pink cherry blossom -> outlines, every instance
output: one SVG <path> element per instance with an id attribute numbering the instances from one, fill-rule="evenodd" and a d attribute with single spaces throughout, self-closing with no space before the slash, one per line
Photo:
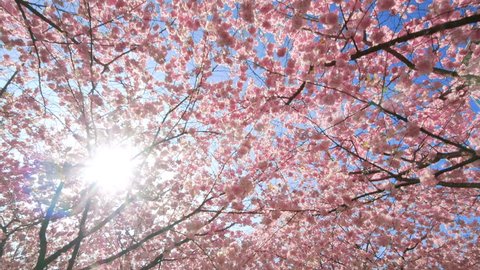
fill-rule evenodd
<path id="1" fill-rule="evenodd" d="M 418 174 L 420 174 L 419 178 L 421 183 L 427 186 L 435 186 L 438 182 L 438 181 L 435 176 L 433 170 L 429 169 L 424 169 Z"/>
<path id="2" fill-rule="evenodd" d="M 284 47 L 281 48 L 277 50 L 277 55 L 278 57 L 282 57 L 285 56 L 286 52 L 286 48 Z"/>
<path id="3" fill-rule="evenodd" d="M 418 72 L 422 74 L 426 74 L 432 72 L 434 64 L 431 58 L 427 56 L 424 56 L 426 57 L 417 60 L 415 65 Z"/>
<path id="4" fill-rule="evenodd" d="M 330 25 L 334 25 L 338 23 L 338 15 L 335 13 L 328 13 L 322 17 L 322 20 L 326 23 L 324 24 Z"/>
<path id="5" fill-rule="evenodd" d="M 480 173 L 480 119 L 478 111 L 480 64 L 479 0 L 399 1 L 318 1 L 304 0 L 282 1 L 253 0 L 231 1 L 198 1 L 130 0 L 112 1 L 74 0 L 14 1 L 0 0 L 0 60 L 0 269 L 431 269 L 476 269 L 480 260 L 480 239 L 478 233 Z"/>
<path id="6" fill-rule="evenodd" d="M 405 136 L 410 137 L 418 137 L 416 136 L 420 135 L 420 127 L 414 122 L 409 122 L 408 124 L 407 122 L 407 127 L 405 131 Z"/>
<path id="7" fill-rule="evenodd" d="M 380 10 L 388 10 L 392 8 L 395 4 L 395 1 L 393 0 L 379 0 L 377 4 L 377 6 L 379 9 Z"/>

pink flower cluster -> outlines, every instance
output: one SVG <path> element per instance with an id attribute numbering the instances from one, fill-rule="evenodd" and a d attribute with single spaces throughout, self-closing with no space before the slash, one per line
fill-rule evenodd
<path id="1" fill-rule="evenodd" d="M 428 168 L 425 168 L 418 173 L 419 175 L 420 183 L 424 185 L 432 187 L 437 185 L 438 183 L 433 170 Z"/>

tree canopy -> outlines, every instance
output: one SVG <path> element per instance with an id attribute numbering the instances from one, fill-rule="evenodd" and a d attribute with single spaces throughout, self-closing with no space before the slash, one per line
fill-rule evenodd
<path id="1" fill-rule="evenodd" d="M 0 269 L 418 269 L 430 267 L 442 269 L 474 269 L 480 262 L 480 129 L 480 13 L 478 0 L 335 0 L 235 1 L 205 0 L 0 0 L 0 211 Z"/>

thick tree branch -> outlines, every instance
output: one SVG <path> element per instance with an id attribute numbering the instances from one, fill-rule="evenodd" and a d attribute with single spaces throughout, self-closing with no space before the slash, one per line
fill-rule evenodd
<path id="1" fill-rule="evenodd" d="M 362 57 L 381 50 L 385 50 L 399 43 L 405 42 L 419 37 L 431 35 L 442 31 L 457 28 L 466 25 L 478 22 L 480 21 L 480 14 L 474 14 L 474 15 L 462 18 L 458 20 L 445 22 L 446 23 L 436 25 L 429 28 L 418 31 L 417 32 L 409 33 L 399 37 L 380 44 L 376 45 L 364 50 L 355 53 L 351 55 L 350 60 L 356 60 Z M 325 65 L 327 67 L 334 66 L 336 63 L 336 61 L 326 62 Z"/>
<path id="2" fill-rule="evenodd" d="M 289 105 L 290 105 L 293 100 L 302 92 L 305 87 L 306 83 L 306 81 L 303 81 L 303 82 L 293 95 L 289 97 L 286 103 L 284 104 Z"/>
<path id="3" fill-rule="evenodd" d="M 411 62 L 411 61 L 401 54 L 395 50 L 389 47 L 385 48 L 385 52 L 386 51 L 394 56 L 401 61 L 411 69 L 417 70 L 415 64 Z M 460 75 L 455 71 L 447 70 L 440 68 L 433 67 L 433 71 L 434 73 L 453 77 L 457 77 Z"/>
<path id="4" fill-rule="evenodd" d="M 77 237 L 78 241 L 76 243 L 70 259 L 69 260 L 67 270 L 72 270 L 75 264 L 75 261 L 82 241 L 84 237 L 85 225 L 88 215 L 89 209 L 90 211 L 91 198 L 88 198 L 82 216 L 79 226 L 79 232 Z M 88 191 L 86 195 L 88 196 Z"/>
<path id="5" fill-rule="evenodd" d="M 6 83 L 2 88 L 0 91 L 0 99 L 6 91 L 8 87 L 16 76 L 18 74 L 19 70 L 17 69 L 12 75 Z"/>
<path id="6" fill-rule="evenodd" d="M 200 212 L 202 207 L 209 201 L 213 199 L 213 197 L 205 200 L 193 211 L 179 219 L 149 234 L 143 238 L 139 241 L 131 245 L 125 249 L 115 254 L 103 259 L 97 261 L 93 264 L 86 267 L 82 268 L 82 270 L 93 269 L 100 265 L 109 263 L 140 247 L 146 242 L 172 229 L 179 224 L 195 215 Z"/>
<path id="7" fill-rule="evenodd" d="M 61 248 L 56 251 L 51 255 L 45 259 L 45 263 L 48 265 L 50 263 L 54 261 L 60 256 L 71 248 L 73 247 L 80 241 L 84 238 L 98 231 L 102 228 L 109 222 L 118 215 L 125 209 L 127 205 L 133 201 L 133 199 L 129 199 L 123 203 L 109 215 L 87 232 L 83 234 L 83 237 L 77 237 Z"/>
<path id="8" fill-rule="evenodd" d="M 290 105 L 293 100 L 303 91 L 306 85 L 307 81 L 306 79 L 295 92 L 292 96 L 290 96 L 285 104 L 286 106 Z M 310 65 L 309 70 L 307 74 L 307 75 L 311 73 L 313 70 L 314 66 L 312 65 Z"/>
<path id="9" fill-rule="evenodd" d="M 383 43 L 374 46 L 362 51 L 357 52 L 351 56 L 351 60 L 355 60 L 374 52 L 387 48 L 399 43 L 404 42 L 420 37 L 434 34 L 445 30 L 457 28 L 466 25 L 474 23 L 480 21 L 480 13 L 457 20 L 453 21 L 449 21 L 442 24 L 436 25 L 432 27 L 415 32 L 407 34 Z"/>
<path id="10" fill-rule="evenodd" d="M 66 32 L 62 30 L 59 26 L 32 7 L 28 2 L 21 0 L 15 0 L 16 3 L 25 7 L 29 10 L 34 14 L 54 28 L 58 31 L 66 34 Z M 79 42 L 73 39 L 72 40 L 73 42 L 77 44 L 79 44 Z"/>
<path id="11" fill-rule="evenodd" d="M 465 166 L 474 162 L 480 159 L 480 156 L 474 156 L 470 158 L 454 165 L 450 167 L 443 169 L 435 173 L 436 178 L 437 177 L 443 174 L 454 170 Z"/>
<path id="12" fill-rule="evenodd" d="M 445 143 L 446 144 L 454 146 L 460 149 L 473 155 L 476 155 L 476 152 L 468 147 L 463 145 L 444 138 L 425 129 L 425 128 L 421 127 L 420 130 L 423 133 L 427 135 Z M 374 105 L 380 109 L 384 112 L 406 123 L 410 122 L 407 118 L 389 110 L 374 102 L 369 102 L 373 105 Z"/>
<path id="13" fill-rule="evenodd" d="M 35 270 L 40 270 L 45 268 L 46 264 L 45 260 L 45 256 L 47 251 L 47 244 L 46 231 L 55 208 L 57 204 L 61 194 L 64 184 L 62 181 L 58 186 L 53 197 L 49 207 L 43 220 L 41 224 L 41 227 L 39 232 L 40 246 L 39 254 L 35 268 Z"/>

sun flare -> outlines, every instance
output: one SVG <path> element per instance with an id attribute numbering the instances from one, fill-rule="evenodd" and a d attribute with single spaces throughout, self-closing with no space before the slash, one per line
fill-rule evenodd
<path id="1" fill-rule="evenodd" d="M 111 147 L 106 147 L 97 149 L 95 156 L 87 162 L 83 175 L 85 181 L 89 183 L 95 183 L 101 190 L 109 192 L 115 192 L 127 188 L 132 178 L 135 165 L 134 161 L 132 160 L 133 152 L 131 148 Z"/>

